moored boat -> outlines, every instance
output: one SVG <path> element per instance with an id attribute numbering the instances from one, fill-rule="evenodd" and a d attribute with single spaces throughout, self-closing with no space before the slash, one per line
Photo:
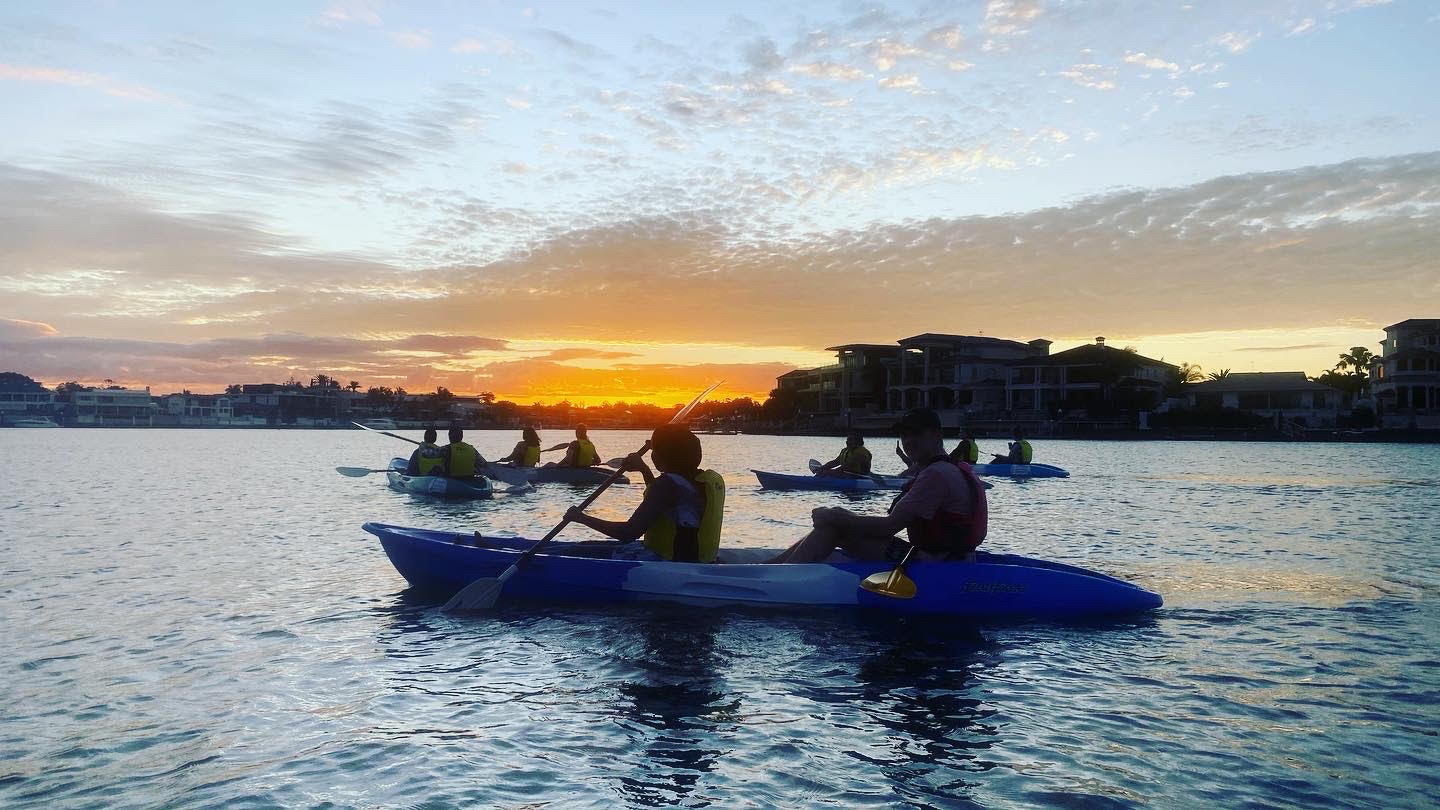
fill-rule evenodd
<path id="1" fill-rule="evenodd" d="M 878 595 L 859 587 L 864 577 L 891 569 L 894 564 L 851 561 L 839 553 L 823 564 L 762 564 L 777 550 L 722 548 L 717 564 L 658 562 L 610 559 L 607 555 L 614 543 L 554 543 L 519 566 L 517 573 L 504 583 L 504 597 L 574 603 L 662 601 L 709 605 L 824 607 L 856 607 L 905 614 L 935 614 L 977 619 L 1069 619 L 1137 612 L 1161 607 L 1161 596 L 1131 583 L 1082 568 L 1015 555 L 978 553 L 974 562 L 927 562 L 911 564 L 905 569 L 917 588 L 915 598 L 901 599 Z M 413 588 L 448 596 L 479 578 L 495 577 L 514 564 L 534 541 L 523 538 L 482 536 L 368 523 L 362 529 L 376 536 L 394 566 Z"/>
<path id="2" fill-rule="evenodd" d="M 61 426 L 53 421 L 50 417 L 31 417 L 18 419 L 11 423 L 11 427 L 24 428 L 57 428 Z"/>
<path id="3" fill-rule="evenodd" d="M 408 465 L 408 459 L 395 458 L 391 460 L 387 477 L 390 487 L 403 492 L 446 498 L 467 499 L 481 499 L 493 497 L 493 489 L 489 480 L 483 477 L 465 478 L 450 478 L 443 476 L 407 476 L 404 471 Z"/>

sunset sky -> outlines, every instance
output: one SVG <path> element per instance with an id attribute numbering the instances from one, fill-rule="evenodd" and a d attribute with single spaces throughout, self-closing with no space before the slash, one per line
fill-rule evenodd
<path id="1" fill-rule="evenodd" d="M 1440 313 L 1440 5 L 1402 0 L 1221 0 L 1187 3 L 1060 2 L 515 4 L 495 2 L 63 2 L 18 0 L 0 8 L 0 367 L 53 383 L 107 378 L 170 390 L 328 374 L 363 384 L 492 392 L 515 401 L 681 401 L 720 377 L 729 381 L 720 396 L 762 395 L 791 367 L 833 362 L 823 347 L 938 332 L 1055 340 L 1057 350 L 1102 336 L 1152 357 L 1236 370 L 1323 370 L 1353 344 L 1376 349 L 1384 324 Z"/>

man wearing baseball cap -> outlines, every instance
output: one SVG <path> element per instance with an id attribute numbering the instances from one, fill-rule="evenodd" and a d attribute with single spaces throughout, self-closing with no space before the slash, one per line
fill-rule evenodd
<path id="1" fill-rule="evenodd" d="M 936 412 L 924 408 L 910 410 L 894 426 L 914 475 L 884 516 L 860 515 L 841 507 L 817 508 L 812 512 L 813 530 L 771 563 L 806 563 L 822 561 L 838 548 L 857 560 L 899 561 L 912 544 L 916 547 L 915 559 L 933 561 L 965 558 L 982 542 L 986 534 L 987 510 L 983 485 L 967 465 L 955 463 L 943 449 L 943 427 Z M 895 536 L 902 528 L 907 532 L 908 542 Z"/>

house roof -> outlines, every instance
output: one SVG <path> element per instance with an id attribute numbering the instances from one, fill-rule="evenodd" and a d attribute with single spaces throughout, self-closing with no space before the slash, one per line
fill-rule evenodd
<path id="1" fill-rule="evenodd" d="M 866 350 L 899 351 L 899 344 L 879 344 L 855 343 L 853 344 L 845 344 L 826 348 L 825 351 L 858 350 L 864 351 Z"/>
<path id="2" fill-rule="evenodd" d="M 1404 321 L 1383 328 L 1387 332 L 1399 329 L 1417 329 L 1440 330 L 1440 319 L 1408 319 Z"/>
<path id="3" fill-rule="evenodd" d="M 1288 371 L 1286 372 L 1233 372 L 1221 379 L 1189 384 L 1185 386 L 1186 391 L 1199 393 L 1254 392 L 1338 391 L 1332 387 L 1308 379 L 1303 371 Z"/>
<path id="4" fill-rule="evenodd" d="M 1177 369 L 1174 365 L 1140 355 L 1135 352 L 1127 351 L 1101 344 L 1088 344 L 1046 356 L 1010 361 L 1010 366 L 1069 366 L 1092 365 L 1139 365 L 1170 369 Z"/>
<path id="5" fill-rule="evenodd" d="M 898 345 L 902 347 L 919 346 L 953 346 L 959 344 L 1001 346 L 1022 349 L 1032 348 L 1028 344 L 1013 340 L 982 336 L 959 335 L 936 333 L 923 333 L 898 340 Z"/>

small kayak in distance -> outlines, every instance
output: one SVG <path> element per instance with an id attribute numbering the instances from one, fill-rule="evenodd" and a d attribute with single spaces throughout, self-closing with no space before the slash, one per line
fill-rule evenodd
<path id="1" fill-rule="evenodd" d="M 900 490 L 908 479 L 896 476 L 855 477 L 803 475 L 771 472 L 752 469 L 762 488 L 778 490 L 835 491 L 849 492 L 883 490 Z"/>
<path id="2" fill-rule="evenodd" d="M 977 464 L 971 465 L 975 473 L 982 476 L 1002 476 L 1020 478 L 1033 478 L 1050 477 L 1065 478 L 1070 476 L 1069 472 L 1059 467 L 1043 464 Z"/>
<path id="3" fill-rule="evenodd" d="M 887 490 L 900 490 L 910 478 L 905 477 L 879 475 L 872 477 L 822 476 L 776 473 L 752 469 L 762 488 L 783 491 L 824 491 L 861 492 Z M 987 482 L 982 482 L 987 490 L 994 487 Z"/>
<path id="4" fill-rule="evenodd" d="M 603 467 L 578 467 L 544 466 L 517 468 L 507 464 L 493 464 L 489 466 L 502 467 L 511 470 L 523 470 L 531 483 L 562 483 L 582 485 L 598 485 L 605 482 L 614 471 Z M 622 475 L 614 483 L 629 484 L 629 479 Z"/>
<path id="5" fill-rule="evenodd" d="M 489 480 L 482 477 L 464 479 L 441 476 L 410 476 L 403 473 L 408 465 L 408 459 L 395 458 L 391 460 L 387 477 L 390 487 L 403 492 L 447 498 L 468 499 L 483 499 L 493 497 L 493 489 Z"/>
<path id="6" fill-rule="evenodd" d="M 917 585 L 914 599 L 890 598 L 861 589 L 860 582 L 867 576 L 894 568 L 892 563 L 856 562 L 837 554 L 824 564 L 762 564 L 778 550 L 721 548 L 719 562 L 711 564 L 609 559 L 614 543 L 553 543 L 523 564 L 503 586 L 502 597 L 573 603 L 656 601 L 706 605 L 736 605 L 786 607 L 852 607 L 915 615 L 945 615 L 977 619 L 1070 619 L 1138 612 L 1161 607 L 1162 597 L 1134 584 L 1087 569 L 1015 555 L 978 552 L 974 562 L 918 562 L 907 566 L 906 572 Z M 448 597 L 478 578 L 499 576 L 535 541 L 523 538 L 482 536 L 368 523 L 361 528 L 377 537 L 393 565 L 412 587 Z"/>

